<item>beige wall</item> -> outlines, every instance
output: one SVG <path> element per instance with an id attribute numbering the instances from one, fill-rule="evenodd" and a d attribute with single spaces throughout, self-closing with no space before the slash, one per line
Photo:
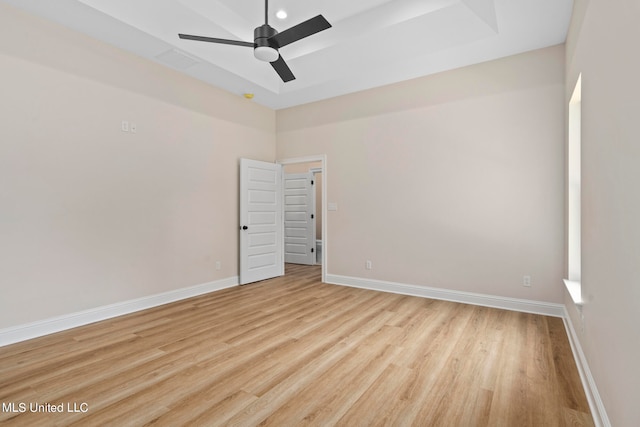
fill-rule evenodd
<path id="1" fill-rule="evenodd" d="M 275 161 L 275 112 L 76 33 L 0 4 L 0 329 L 235 276 L 237 272 L 238 158 L 243 156 L 268 161 Z M 121 120 L 137 123 L 137 134 L 121 132 Z M 215 261 L 221 261 L 221 270 L 215 270 Z"/>
<path id="2" fill-rule="evenodd" d="M 579 72 L 583 74 L 583 244 L 584 332 L 576 330 L 613 426 L 632 426 L 640 417 L 637 395 L 640 352 L 637 314 L 640 310 L 640 207 L 637 122 L 640 112 L 638 43 L 640 8 L 635 0 L 576 0 L 573 21 L 567 42 L 565 75 L 563 47 L 554 47 L 287 110 L 276 113 L 93 40 L 0 4 L 0 329 L 237 275 L 237 158 L 249 157 L 266 161 L 326 153 L 328 157 L 328 202 L 338 203 L 338 211 L 329 213 L 329 273 L 553 302 L 566 302 L 574 325 L 582 327 L 580 317 L 559 283 L 564 274 L 564 185 L 563 110 Z M 137 123 L 137 134 L 120 132 L 122 119 Z M 531 289 L 520 286 L 525 273 L 534 279 Z M 373 271 L 364 270 L 365 258 L 373 261 Z"/>
<path id="3" fill-rule="evenodd" d="M 338 211 L 328 213 L 328 273 L 550 302 L 562 302 L 563 246 L 563 152 L 564 48 L 559 46 L 277 112 L 277 158 L 288 158 L 327 153 L 327 202 L 338 204 Z M 532 275 L 533 286 L 527 289 L 521 285 L 523 275 Z M 367 258 L 373 262 L 373 270 L 364 270 Z"/>
<path id="4" fill-rule="evenodd" d="M 567 43 L 566 103 L 580 72 L 582 76 L 582 283 L 584 303 L 584 326 L 569 297 L 565 294 L 565 300 L 611 424 L 615 426 L 637 426 L 640 419 L 639 391 L 640 371 L 638 364 L 640 357 L 640 190 L 640 148 L 638 128 L 640 113 L 640 57 L 637 53 L 640 36 L 640 4 L 635 0 L 576 0 L 574 15 Z"/>

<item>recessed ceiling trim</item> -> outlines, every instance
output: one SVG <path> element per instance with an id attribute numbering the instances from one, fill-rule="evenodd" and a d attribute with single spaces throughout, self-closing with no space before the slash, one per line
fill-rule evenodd
<path id="1" fill-rule="evenodd" d="M 163 63 L 175 68 L 182 70 L 184 70 L 196 64 L 200 61 L 194 57 L 188 54 L 176 49 L 170 49 L 160 54 L 155 56 L 155 58 Z"/>

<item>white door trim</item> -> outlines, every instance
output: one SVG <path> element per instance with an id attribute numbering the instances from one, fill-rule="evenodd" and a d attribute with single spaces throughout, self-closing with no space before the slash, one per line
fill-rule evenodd
<path id="1" fill-rule="evenodd" d="M 322 206 L 320 208 L 322 213 L 321 217 L 322 236 L 321 238 L 323 243 L 321 270 L 322 277 L 321 278 L 322 282 L 326 282 L 326 277 L 328 269 L 328 252 L 329 246 L 328 242 L 327 209 L 327 184 L 328 180 L 327 165 L 327 157 L 326 153 L 321 155 L 314 155 L 294 158 L 280 159 L 275 162 L 282 165 L 305 163 L 321 162 L 320 171 L 322 174 L 322 187 L 321 202 Z M 284 240 L 282 244 L 284 245 Z"/>

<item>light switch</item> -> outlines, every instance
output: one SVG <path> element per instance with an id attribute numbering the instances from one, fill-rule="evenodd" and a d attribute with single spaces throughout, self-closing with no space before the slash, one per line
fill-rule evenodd
<path id="1" fill-rule="evenodd" d="M 338 209 L 337 203 L 328 203 L 328 211 L 337 211 Z"/>

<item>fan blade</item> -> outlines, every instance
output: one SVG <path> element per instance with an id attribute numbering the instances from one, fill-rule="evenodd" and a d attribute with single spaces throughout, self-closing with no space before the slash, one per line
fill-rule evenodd
<path id="1" fill-rule="evenodd" d="M 181 39 L 200 41 L 207 42 L 224 44 L 235 45 L 250 47 L 255 47 L 255 44 L 252 42 L 247 42 L 234 40 L 215 38 L 183 34 L 178 34 Z"/>
<path id="2" fill-rule="evenodd" d="M 275 61 L 270 63 L 275 70 L 281 78 L 285 83 L 295 79 L 295 77 L 286 63 L 282 57 L 283 56 L 279 56 L 279 58 Z"/>
<path id="3" fill-rule="evenodd" d="M 285 46 L 289 44 L 327 29 L 331 28 L 331 24 L 321 15 L 317 15 L 317 16 L 283 31 L 268 39 L 271 42 L 275 42 L 278 48 Z"/>

